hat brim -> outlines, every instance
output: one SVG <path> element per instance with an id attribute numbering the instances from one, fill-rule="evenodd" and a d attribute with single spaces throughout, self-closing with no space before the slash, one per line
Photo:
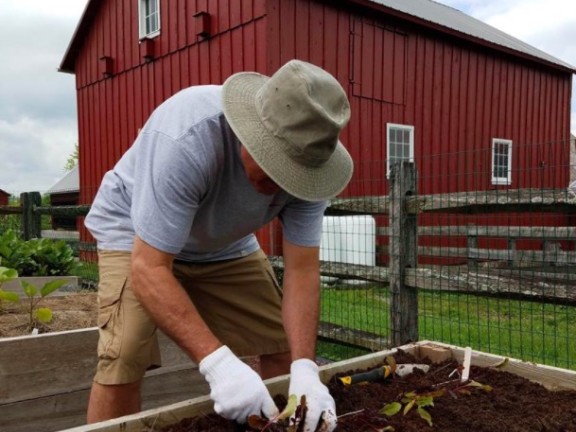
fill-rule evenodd
<path id="1" fill-rule="evenodd" d="M 257 92 L 270 77 L 252 72 L 242 72 L 231 76 L 224 83 L 222 96 L 223 108 L 226 118 L 235 134 L 252 157 L 268 176 L 285 191 L 298 198 L 309 201 L 319 201 L 332 198 L 340 193 L 346 186 L 350 180 L 353 172 L 353 160 L 340 141 L 329 159 L 321 167 L 310 167 L 304 166 L 295 161 L 282 151 L 281 139 L 269 133 L 259 118 L 256 108 L 255 100 Z"/>

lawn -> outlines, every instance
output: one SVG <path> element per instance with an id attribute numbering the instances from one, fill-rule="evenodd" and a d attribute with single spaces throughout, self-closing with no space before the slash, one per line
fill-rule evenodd
<path id="1" fill-rule="evenodd" d="M 490 298 L 450 292 L 439 292 L 421 291 L 419 295 L 419 338 L 454 344 L 460 346 L 470 346 L 474 349 L 564 368 L 576 369 L 576 307 L 500 298 Z M 322 293 L 321 320 L 327 322 L 384 336 L 389 336 L 389 296 L 386 288 L 372 285 L 357 285 L 349 287 L 324 287 Z M 319 346 L 319 355 L 330 358 L 349 358 L 365 352 L 322 342 Z"/>

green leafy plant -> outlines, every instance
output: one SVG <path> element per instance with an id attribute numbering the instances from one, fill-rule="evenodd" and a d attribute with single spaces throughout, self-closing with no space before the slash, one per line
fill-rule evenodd
<path id="1" fill-rule="evenodd" d="M 0 313 L 4 312 L 4 302 L 10 302 L 15 303 L 19 302 L 19 298 L 18 294 L 11 292 L 2 290 L 2 286 L 4 283 L 17 278 L 18 274 L 16 270 L 11 268 L 3 267 L 0 266 Z"/>
<path id="2" fill-rule="evenodd" d="M 471 389 L 480 389 L 486 391 L 493 391 L 491 386 L 482 384 L 472 380 L 468 382 L 451 389 L 446 388 L 442 388 L 428 392 L 418 393 L 415 391 L 408 392 L 403 394 L 400 402 L 396 401 L 385 405 L 378 413 L 391 417 L 402 411 L 404 415 L 408 414 L 411 410 L 415 408 L 419 416 L 428 423 L 429 426 L 433 426 L 432 417 L 427 408 L 434 406 L 434 400 L 448 393 L 455 397 L 459 394 L 466 395 L 471 394 Z"/>
<path id="3" fill-rule="evenodd" d="M 12 230 L 6 230 L 0 237 L 0 256 L 4 265 L 16 270 L 20 276 L 63 276 L 68 275 L 73 271 L 76 266 L 73 250 L 65 241 L 45 238 L 39 239 L 23 240 Z"/>
<path id="4" fill-rule="evenodd" d="M 409 413 L 415 406 L 419 416 L 427 422 L 431 427 L 433 424 L 431 415 L 425 408 L 430 406 L 434 406 L 434 398 L 441 396 L 445 393 L 444 388 L 436 391 L 419 394 L 414 391 L 408 392 L 403 395 L 400 402 L 396 401 L 385 405 L 379 412 L 384 415 L 391 416 L 395 415 L 401 411 L 403 411 L 403 416 Z"/>
<path id="5" fill-rule="evenodd" d="M 28 300 L 29 309 L 29 329 L 32 330 L 39 323 L 49 323 L 52 319 L 53 315 L 52 310 L 46 307 L 38 307 L 38 305 L 42 299 L 49 295 L 64 285 L 67 281 L 59 279 L 61 280 L 54 280 L 47 283 L 39 290 L 32 284 L 24 280 L 20 281 L 21 286 Z"/>

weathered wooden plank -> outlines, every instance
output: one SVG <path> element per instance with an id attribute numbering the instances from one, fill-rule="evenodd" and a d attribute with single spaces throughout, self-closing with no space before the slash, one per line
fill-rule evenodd
<path id="1" fill-rule="evenodd" d="M 465 237 L 470 236 L 500 238 L 533 239 L 542 240 L 572 240 L 576 239 L 576 227 L 513 226 L 481 226 L 458 225 L 454 226 L 422 226 L 418 227 L 418 236 L 436 236 Z M 377 227 L 376 234 L 382 236 L 390 236 L 390 227 Z"/>
<path id="2" fill-rule="evenodd" d="M 8 404 L 0 405 L 1 432 L 52 432 L 85 425 L 87 405 L 89 396 L 89 389 L 73 390 L 50 396 L 46 396 Z M 189 362 L 187 366 L 165 367 L 148 372 L 143 382 L 142 395 L 142 405 L 144 410 L 152 409 L 208 394 L 209 390 L 208 385 L 193 363 Z"/>
<path id="3" fill-rule="evenodd" d="M 90 209 L 90 205 L 82 205 L 74 206 L 62 205 L 60 206 L 35 206 L 33 211 L 37 214 L 43 215 L 64 216 L 86 216 Z"/>
<path id="4" fill-rule="evenodd" d="M 469 249 L 466 256 L 472 259 L 506 261 L 541 263 L 553 263 L 559 265 L 576 265 L 576 252 L 556 250 L 544 251 L 509 249 Z M 455 255 L 446 255 L 446 253 L 456 253 L 456 250 L 444 252 L 444 256 L 457 256 Z M 438 248 L 443 251 L 450 248 Z M 432 255 L 432 250 L 426 253 Z"/>
<path id="5" fill-rule="evenodd" d="M 360 265 L 336 262 L 321 261 L 320 266 L 321 275 L 345 279 L 354 279 L 375 282 L 389 283 L 389 269 L 385 267 Z M 284 267 L 283 262 L 283 258 L 278 256 L 270 256 L 269 259 L 273 267 L 278 270 L 283 271 Z"/>
<path id="6" fill-rule="evenodd" d="M 0 206 L 0 215 L 20 214 L 21 215 L 23 211 L 21 206 Z"/>
<path id="7" fill-rule="evenodd" d="M 471 293 L 479 295 L 514 295 L 520 298 L 544 300 L 553 302 L 570 303 L 576 303 L 576 291 L 574 287 L 574 273 L 567 270 L 561 273 L 554 273 L 541 271 L 536 274 L 528 269 L 480 269 L 476 272 L 469 272 L 458 267 L 450 266 L 435 266 L 431 267 L 411 268 L 406 269 L 405 283 L 410 286 L 425 290 L 447 290 L 464 293 Z M 385 267 L 375 267 L 342 263 L 321 262 L 321 275 L 349 279 L 357 279 L 387 285 L 389 280 L 389 269 Z M 283 269 L 282 257 L 271 257 L 272 265 L 278 269 Z"/>
<path id="8" fill-rule="evenodd" d="M 66 432 L 141 432 L 149 429 L 153 426 L 159 429 L 172 425 L 183 419 L 212 412 L 212 404 L 208 397 L 201 397 L 145 411 L 136 415 L 124 417 L 117 419 L 67 430 Z M 576 371 L 567 370 L 523 361 L 474 350 L 472 350 L 472 365 L 487 367 L 504 364 L 501 369 L 541 384 L 551 390 L 576 390 Z M 383 363 L 386 357 L 400 350 L 419 356 L 420 347 L 429 344 L 449 348 L 452 352 L 452 356 L 461 363 L 464 355 L 464 348 L 433 341 L 421 341 L 363 356 L 326 365 L 320 367 L 320 376 L 323 382 L 327 382 L 333 375 L 351 370 L 372 368 Z M 288 391 L 289 375 L 285 375 L 265 381 L 271 394 L 284 394 Z"/>
<path id="9" fill-rule="evenodd" d="M 486 191 L 473 191 L 447 194 L 425 195 L 406 197 L 406 211 L 411 214 L 426 212 L 442 212 L 462 214 L 468 214 L 533 211 L 542 212 L 550 212 L 563 211 L 576 212 L 576 198 L 565 189 L 515 189 L 503 191 L 498 190 Z M 347 214 L 389 214 L 390 198 L 386 196 L 363 196 L 348 198 L 338 198 L 331 201 L 325 213 L 330 215 Z"/>
<path id="10" fill-rule="evenodd" d="M 393 166 L 390 175 L 390 194 L 391 204 L 389 218 L 389 225 L 393 231 L 390 237 L 389 283 L 390 287 L 390 329 L 392 345 L 398 346 L 410 341 L 418 340 L 418 294 L 417 289 L 405 283 L 406 268 L 413 268 L 417 267 L 417 227 L 415 215 L 408 214 L 405 207 L 405 197 L 416 195 L 416 173 L 413 163 L 398 163 Z"/>
<path id="11" fill-rule="evenodd" d="M 455 273 L 447 267 L 434 269 L 428 268 L 408 269 L 406 277 L 406 283 L 419 289 L 428 290 L 450 291 L 480 295 L 510 296 L 535 300 L 576 304 L 576 292 L 573 281 L 556 282 L 534 279 L 511 278 L 492 273 L 474 272 L 465 272 Z"/>
<path id="12" fill-rule="evenodd" d="M 96 352 L 98 336 L 97 327 L 86 329 L 42 334 L 35 336 L 25 336 L 0 339 L 0 404 L 5 404 L 90 388 L 97 361 Z M 159 337 L 163 365 L 168 366 L 187 365 L 191 362 L 178 346 L 160 332 Z"/>
<path id="13" fill-rule="evenodd" d="M 391 342 L 388 338 L 369 332 L 357 330 L 327 322 L 320 322 L 319 325 L 318 334 L 319 338 L 329 341 L 341 343 L 351 346 L 367 349 L 373 351 L 379 351 L 387 348 L 391 346 Z"/>

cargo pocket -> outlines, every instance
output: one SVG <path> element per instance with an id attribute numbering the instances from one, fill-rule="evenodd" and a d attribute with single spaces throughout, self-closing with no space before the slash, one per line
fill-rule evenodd
<path id="1" fill-rule="evenodd" d="M 123 320 L 120 300 L 126 283 L 127 277 L 122 277 L 118 278 L 112 278 L 102 282 L 99 284 L 98 295 L 99 308 L 98 315 L 98 325 L 100 332 L 100 336 L 98 346 L 98 354 L 100 359 L 114 359 L 118 358 L 120 352 Z"/>

